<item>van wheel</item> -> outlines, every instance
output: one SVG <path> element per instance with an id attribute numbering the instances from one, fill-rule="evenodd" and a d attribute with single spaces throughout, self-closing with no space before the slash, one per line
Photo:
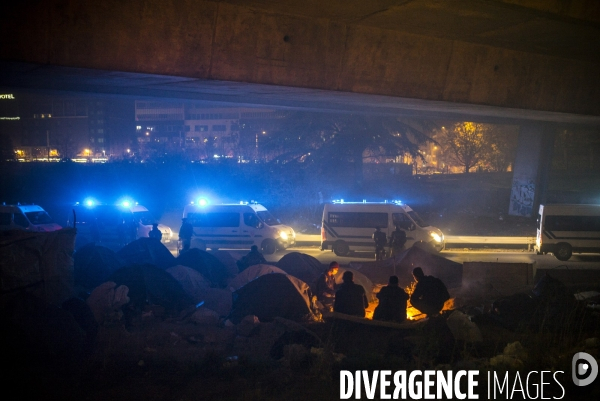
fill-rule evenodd
<path id="1" fill-rule="evenodd" d="M 263 253 L 270 255 L 276 252 L 277 248 L 277 245 L 275 241 L 270 239 L 268 239 L 262 242 L 262 249 Z"/>
<path id="2" fill-rule="evenodd" d="M 348 244 L 343 241 L 339 241 L 334 244 L 333 249 L 334 253 L 338 256 L 346 256 L 349 254 L 350 250 Z"/>
<path id="3" fill-rule="evenodd" d="M 572 248 L 570 244 L 566 243 L 559 243 L 555 246 L 553 254 L 556 258 L 561 261 L 565 261 L 569 260 L 572 255 Z"/>

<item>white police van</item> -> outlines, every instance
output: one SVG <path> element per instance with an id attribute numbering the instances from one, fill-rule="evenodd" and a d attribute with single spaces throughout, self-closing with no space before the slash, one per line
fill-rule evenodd
<path id="1" fill-rule="evenodd" d="M 133 214 L 134 221 L 137 223 L 137 238 L 148 237 L 154 223 L 157 223 L 157 228 L 161 231 L 162 235 L 161 243 L 170 243 L 173 238 L 173 232 L 169 226 L 159 223 L 158 222 L 147 208 L 136 203 L 128 208 Z"/>
<path id="2" fill-rule="evenodd" d="M 257 203 L 242 202 L 238 204 L 207 204 L 202 201 L 185 206 L 183 215 L 193 227 L 193 235 L 190 246 L 204 250 L 208 248 L 215 250 L 220 248 L 237 249 L 250 249 L 251 245 L 255 245 L 266 254 L 273 254 L 276 250 L 287 248 L 295 244 L 295 231 L 290 227 L 284 225 L 277 219 L 263 206 Z"/>
<path id="3" fill-rule="evenodd" d="M 542 204 L 539 208 L 539 213 L 537 219 L 537 228 L 536 243 L 534 249 L 538 254 L 552 253 L 559 261 L 567 261 L 571 257 L 573 252 L 584 253 L 600 253 L 600 205 L 586 204 Z"/>
<path id="4" fill-rule="evenodd" d="M 2 204 L 0 207 L 0 230 L 23 230 L 41 232 L 59 231 L 62 227 L 54 222 L 47 212 L 41 206 L 35 205 L 10 205 Z"/>
<path id="5" fill-rule="evenodd" d="M 342 200 L 324 204 L 321 232 L 321 250 L 331 249 L 339 256 L 347 256 L 351 250 L 374 250 L 373 233 L 378 226 L 389 238 L 397 225 L 406 232 L 407 240 L 405 247 L 407 248 L 417 244 L 433 251 L 442 251 L 445 245 L 444 235 L 438 228 L 427 225 L 416 212 L 406 205 L 399 201 L 385 202 L 346 202 Z"/>

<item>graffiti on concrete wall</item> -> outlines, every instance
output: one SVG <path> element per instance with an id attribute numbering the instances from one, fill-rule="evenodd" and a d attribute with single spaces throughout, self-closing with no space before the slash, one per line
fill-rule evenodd
<path id="1" fill-rule="evenodd" d="M 514 179 L 511 192 L 510 209 L 509 213 L 512 215 L 524 216 L 529 217 L 532 215 L 535 192 L 535 182 L 531 179 Z"/>

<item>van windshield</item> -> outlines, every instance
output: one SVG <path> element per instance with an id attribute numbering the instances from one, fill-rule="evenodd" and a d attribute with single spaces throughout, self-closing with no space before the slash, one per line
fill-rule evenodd
<path id="1" fill-rule="evenodd" d="M 51 217 L 44 211 L 36 211 L 34 212 L 29 212 L 25 213 L 25 214 L 28 219 L 33 225 L 48 224 L 52 224 L 54 223 Z"/>
<path id="2" fill-rule="evenodd" d="M 263 222 L 268 225 L 271 226 L 280 224 L 280 222 L 268 211 L 257 211 L 256 213 Z"/>
<path id="3" fill-rule="evenodd" d="M 142 225 L 151 225 L 157 222 L 149 211 L 138 211 L 140 212 L 135 212 L 133 213 L 135 221 L 140 221 Z"/>
<path id="4" fill-rule="evenodd" d="M 409 211 L 408 214 L 415 223 L 420 227 L 427 227 L 428 225 L 415 211 Z"/>

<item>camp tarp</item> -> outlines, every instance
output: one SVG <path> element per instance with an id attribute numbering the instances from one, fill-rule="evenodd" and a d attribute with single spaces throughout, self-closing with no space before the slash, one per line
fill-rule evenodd
<path id="1" fill-rule="evenodd" d="M 462 284 L 462 264 L 447 259 L 437 254 L 430 253 L 418 247 L 413 246 L 399 254 L 394 258 L 387 259 L 383 261 L 358 262 L 351 262 L 348 266 L 353 269 L 357 270 L 369 278 L 374 284 L 387 284 L 390 276 L 395 274 L 399 279 L 399 285 L 403 287 L 409 286 L 414 280 L 412 274 L 412 270 L 416 267 L 421 267 L 426 275 L 430 275 L 441 279 L 448 288 L 459 288 Z"/>
<path id="2" fill-rule="evenodd" d="M 353 272 L 353 280 L 355 284 L 359 284 L 363 287 L 368 298 L 370 302 L 374 301 L 373 288 L 374 287 L 373 283 L 369 278 L 359 271 L 351 268 L 346 268 L 340 267 L 337 274 L 335 276 L 335 281 L 338 286 L 343 282 L 342 279 L 344 272 L 349 271 Z"/>
<path id="3" fill-rule="evenodd" d="M 137 264 L 151 264 L 164 270 L 169 267 L 176 265 L 175 258 L 167 248 L 158 240 L 151 238 L 140 238 L 129 243 L 119 250 L 117 251 L 117 255 L 122 259 L 126 265 Z"/>
<path id="4" fill-rule="evenodd" d="M 189 267 L 197 271 L 210 281 L 213 287 L 218 287 L 223 288 L 227 285 L 228 271 L 224 264 L 215 256 L 205 251 L 195 248 L 191 248 L 191 249 L 179 255 L 176 259 L 176 265 L 181 265 Z"/>
<path id="5" fill-rule="evenodd" d="M 112 250 L 104 246 L 95 245 L 94 243 L 89 243 L 76 250 L 73 256 L 74 262 L 74 278 L 75 284 L 82 287 L 87 290 L 91 290 L 103 283 L 107 281 L 108 277 L 118 269 L 125 266 L 124 261 Z"/>
<path id="6" fill-rule="evenodd" d="M 211 283 L 197 271 L 189 267 L 178 265 L 165 270 L 170 274 L 179 282 L 183 289 L 192 299 L 195 305 L 204 302 L 203 306 L 216 312 L 221 316 L 226 316 L 230 312 L 232 304 L 232 292 L 226 289 L 215 288 L 211 288 Z"/>
<path id="7" fill-rule="evenodd" d="M 227 251 L 222 250 L 212 251 L 212 249 L 209 253 L 217 258 L 227 269 L 228 277 L 233 277 L 235 276 L 240 272 L 236 263 L 236 259 Z"/>
<path id="8" fill-rule="evenodd" d="M 71 228 L 65 228 L 51 232 L 32 232 L 20 230 L 10 230 L 0 232 L 0 289 L 2 293 L 8 293 L 22 289 L 26 289 L 45 301 L 60 307 L 61 303 L 73 296 L 73 255 L 76 230 Z"/>
<path id="9" fill-rule="evenodd" d="M 179 311 L 193 304 L 193 301 L 174 277 L 165 271 L 151 264 L 145 264 L 141 265 L 132 265 L 121 268 L 115 272 L 110 276 L 108 281 L 116 283 L 116 286 L 124 285 L 129 288 L 128 295 L 132 304 L 138 308 L 142 309 L 147 302 L 151 304 L 160 305 L 171 311 Z"/>
<path id="10" fill-rule="evenodd" d="M 231 291 L 235 291 L 256 278 L 266 274 L 275 273 L 285 274 L 287 273 L 277 267 L 270 265 L 262 264 L 251 266 L 250 267 L 241 272 L 229 281 L 228 287 L 229 287 Z"/>
<path id="11" fill-rule="evenodd" d="M 312 289 L 317 279 L 326 269 L 317 259 L 307 254 L 296 252 L 292 252 L 285 255 L 277 262 L 276 266 L 288 274 L 297 278 L 308 284 Z"/>
<path id="12" fill-rule="evenodd" d="M 233 306 L 229 319 L 237 325 L 246 315 L 256 315 L 261 322 L 273 321 L 275 317 L 282 317 L 287 319 L 299 321 L 308 318 L 314 318 L 311 308 L 310 290 L 307 284 L 296 278 L 286 274 L 274 273 L 261 276 L 250 282 L 233 293 Z"/>

